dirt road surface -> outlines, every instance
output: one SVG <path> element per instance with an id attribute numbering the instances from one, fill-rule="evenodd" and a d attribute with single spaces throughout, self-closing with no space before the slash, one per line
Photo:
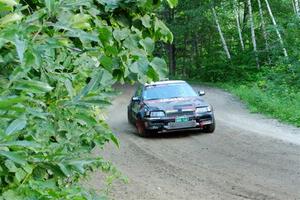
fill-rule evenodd
<path id="1" fill-rule="evenodd" d="M 202 87 L 206 92 L 205 99 L 213 105 L 215 112 L 217 128 L 214 134 L 192 133 L 185 133 L 162 135 L 151 138 L 141 138 L 134 134 L 135 128 L 127 123 L 126 111 L 129 100 L 133 92 L 133 87 L 121 86 L 123 94 L 116 98 L 109 110 L 108 122 L 119 139 L 121 144 L 119 149 L 109 144 L 101 154 L 107 159 L 113 162 L 118 169 L 129 179 L 129 184 L 119 182 L 115 183 L 112 198 L 116 199 L 137 200 L 177 200 L 182 199 L 193 200 L 203 199 L 207 200 L 216 199 L 250 199 L 261 200 L 276 199 L 281 200 L 300 199 L 300 129 L 285 125 L 257 114 L 252 114 L 235 98 L 230 94 L 218 89 L 206 87 Z M 95 174 L 88 185 L 96 189 L 100 187 L 103 178 L 102 174 Z M 200 88 L 195 85 L 196 91 Z"/>

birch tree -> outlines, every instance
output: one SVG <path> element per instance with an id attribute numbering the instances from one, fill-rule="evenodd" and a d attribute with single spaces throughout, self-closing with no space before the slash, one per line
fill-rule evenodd
<path id="1" fill-rule="evenodd" d="M 252 41 L 255 57 L 257 68 L 260 68 L 259 63 L 257 48 L 256 40 L 255 31 L 254 22 L 253 18 L 252 9 L 251 0 L 248 0 L 248 5 L 249 17 L 250 23 L 251 33 Z"/>
<path id="2" fill-rule="evenodd" d="M 297 13 L 294 0 L 292 0 L 292 4 L 294 13 L 297 14 Z"/>
<path id="3" fill-rule="evenodd" d="M 271 61 L 269 54 L 269 48 L 270 50 L 268 40 L 268 35 L 266 30 L 265 21 L 264 19 L 262 7 L 261 0 L 256 0 L 258 1 L 259 13 L 261 19 L 261 23 L 263 35 L 265 42 L 265 46 L 266 50 L 269 63 L 270 65 Z"/>
<path id="4" fill-rule="evenodd" d="M 300 13 L 299 0 L 295 0 L 295 5 L 294 3 L 296 13 L 298 17 L 300 17 Z"/>
<path id="5" fill-rule="evenodd" d="M 269 3 L 268 0 L 265 0 L 265 2 L 267 6 L 268 11 L 271 18 L 272 22 L 275 27 L 276 33 L 278 37 L 280 44 L 281 44 L 283 53 L 285 57 L 288 57 L 288 54 L 286 48 L 284 46 L 283 40 L 280 32 L 277 26 L 277 24 L 273 14 Z"/>
<path id="6" fill-rule="evenodd" d="M 216 12 L 214 8 L 215 7 L 212 7 L 212 11 L 216 25 L 221 39 L 223 47 L 228 59 L 231 60 L 231 56 L 229 50 L 225 39 L 220 25 L 219 22 Z"/>
<path id="7" fill-rule="evenodd" d="M 240 22 L 239 6 L 237 1 L 235 0 L 234 1 L 234 9 L 236 20 L 238 32 L 241 45 L 243 52 L 245 48 L 244 46 L 244 43 L 241 29 Z"/>

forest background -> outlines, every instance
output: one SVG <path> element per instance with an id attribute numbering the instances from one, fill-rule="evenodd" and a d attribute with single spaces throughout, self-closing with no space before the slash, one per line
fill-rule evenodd
<path id="1" fill-rule="evenodd" d="M 174 78 L 180 78 L 225 88 L 241 98 L 250 108 L 254 112 L 261 112 L 286 122 L 300 126 L 300 12 L 298 0 L 232 0 L 228 1 L 188 0 L 181 0 L 176 8 L 171 9 L 165 6 L 159 13 L 174 35 L 174 44 L 160 44 L 157 54 L 162 55 L 168 60 L 170 76 Z"/>

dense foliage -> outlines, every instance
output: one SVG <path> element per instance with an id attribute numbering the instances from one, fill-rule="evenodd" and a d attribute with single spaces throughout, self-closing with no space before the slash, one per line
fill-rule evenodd
<path id="1" fill-rule="evenodd" d="M 162 44 L 159 53 L 169 59 L 169 68 L 172 76 L 182 78 L 199 80 L 203 82 L 226 83 L 226 87 L 232 90 L 250 104 L 255 109 L 300 126 L 300 115 L 294 111 L 300 109 L 300 84 L 300 13 L 298 0 L 232 0 L 228 1 L 222 0 L 206 0 L 202 1 L 196 0 L 181 0 L 176 8 L 172 9 L 165 7 L 159 12 L 174 35 L 174 43 L 168 45 Z"/>
<path id="2" fill-rule="evenodd" d="M 161 1 L 143 0 L 83 0 L 20 0 L 0 0 L 0 154 L 0 199 L 92 199 L 96 197 L 78 185 L 78 181 L 90 171 L 100 168 L 107 171 L 114 171 L 111 165 L 98 155 L 94 155 L 90 152 L 96 148 L 102 148 L 105 142 L 112 141 L 118 145 L 118 141 L 109 129 L 103 117 L 103 108 L 110 104 L 110 98 L 114 93 L 110 86 L 117 81 L 124 82 L 156 80 L 164 76 L 166 69 L 164 60 L 152 56 L 156 41 L 168 42 L 172 40 L 172 34 L 162 21 L 158 19 L 152 11 L 160 6 Z M 166 0 L 172 8 L 176 4 L 176 0 Z"/>

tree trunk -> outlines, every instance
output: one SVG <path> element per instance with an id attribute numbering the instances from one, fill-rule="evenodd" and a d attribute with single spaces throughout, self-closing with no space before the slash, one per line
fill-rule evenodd
<path id="1" fill-rule="evenodd" d="M 297 15 L 297 13 L 294 0 L 292 0 L 292 4 L 294 13 Z"/>
<path id="2" fill-rule="evenodd" d="M 268 39 L 268 35 L 266 29 L 264 18 L 262 8 L 261 0 L 257 0 L 258 2 L 259 9 L 259 13 L 260 15 L 262 28 L 264 40 L 265 40 L 265 46 L 267 54 L 269 64 L 271 64 L 271 60 L 270 58 L 269 51 L 270 47 L 269 49 Z"/>
<path id="3" fill-rule="evenodd" d="M 242 32 L 243 32 L 247 23 L 248 9 L 247 1 L 244 1 L 244 11 L 243 18 L 242 22 L 243 20 L 242 28 Z"/>
<path id="4" fill-rule="evenodd" d="M 255 31 L 254 22 L 253 18 L 252 9 L 251 0 L 248 0 L 248 4 L 249 16 L 251 31 L 251 34 L 253 46 L 255 57 L 257 68 L 260 68 L 259 63 L 257 48 L 256 40 Z"/>
<path id="5" fill-rule="evenodd" d="M 270 6 L 268 0 L 265 0 L 269 14 L 272 20 L 272 22 L 275 27 L 278 38 L 280 43 L 282 47 L 283 53 L 285 57 L 288 57 L 288 54 L 286 48 L 284 46 L 283 40 L 278 28 L 277 25 L 276 21 L 274 17 Z"/>
<path id="6" fill-rule="evenodd" d="M 295 0 L 295 8 L 297 16 L 300 17 L 300 13 L 299 0 Z"/>
<path id="7" fill-rule="evenodd" d="M 188 52 L 187 45 L 187 37 L 185 34 L 184 39 L 184 65 L 182 66 L 183 68 L 183 77 L 185 77 L 186 79 L 187 75 L 187 68 L 189 65 L 189 63 L 187 63 L 187 60 L 189 56 L 188 57 L 187 50 Z"/>
<path id="8" fill-rule="evenodd" d="M 166 44 L 166 50 L 168 55 L 169 71 L 169 75 L 174 76 L 176 75 L 176 50 L 175 39 L 172 44 Z M 167 9 L 165 13 L 164 12 L 164 17 L 167 21 L 172 22 L 174 19 L 174 14 L 175 16 L 174 9 L 168 8 Z"/>
<path id="9" fill-rule="evenodd" d="M 169 69 L 170 75 L 175 76 L 176 72 L 176 50 L 174 42 L 172 44 L 168 44 L 168 48 L 169 62 Z"/>
<path id="10" fill-rule="evenodd" d="M 223 47 L 228 59 L 231 60 L 231 56 L 229 50 L 225 39 L 221 28 L 218 20 L 216 12 L 213 6 L 212 9 L 212 10 L 216 25 L 217 25 L 218 32 L 219 32 Z"/>
<path id="11" fill-rule="evenodd" d="M 194 36 L 193 41 L 194 54 L 193 59 L 194 65 L 197 69 L 198 65 L 199 55 L 198 35 L 198 34 L 197 32 Z"/>
<path id="12" fill-rule="evenodd" d="M 239 7 L 238 2 L 235 0 L 234 1 L 234 7 L 236 19 L 238 32 L 241 45 L 243 52 L 245 48 L 244 46 L 244 43 L 241 29 L 240 24 L 240 20 Z"/>

